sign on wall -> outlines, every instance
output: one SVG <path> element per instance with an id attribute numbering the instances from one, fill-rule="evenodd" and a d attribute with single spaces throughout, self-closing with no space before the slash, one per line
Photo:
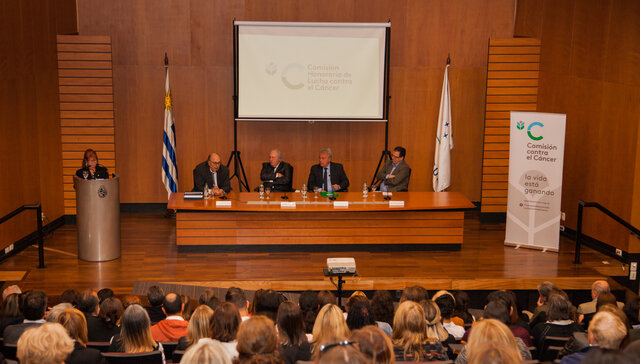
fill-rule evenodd
<path id="1" fill-rule="evenodd" d="M 505 244 L 546 250 L 557 251 L 559 244 L 559 231 L 561 212 L 561 198 L 566 115 L 558 114 L 512 111 L 510 119 L 510 143 L 508 200 Z"/>

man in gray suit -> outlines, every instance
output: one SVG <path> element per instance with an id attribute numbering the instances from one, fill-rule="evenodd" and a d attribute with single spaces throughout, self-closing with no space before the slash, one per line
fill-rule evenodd
<path id="1" fill-rule="evenodd" d="M 380 191 L 387 192 L 393 192 L 408 191 L 408 187 L 411 173 L 411 169 L 408 164 L 404 161 L 406 154 L 406 149 L 400 146 L 396 146 L 391 154 L 391 160 L 386 162 L 383 168 L 376 174 L 376 179 L 380 180 Z"/>
<path id="2" fill-rule="evenodd" d="M 592 285 L 591 291 L 591 295 L 593 300 L 585 303 L 579 304 L 577 312 L 581 315 L 585 315 L 592 314 L 596 312 L 596 306 L 597 300 L 600 294 L 606 292 L 610 292 L 610 287 L 607 281 L 601 280 L 596 280 Z M 621 302 L 617 302 L 618 307 L 621 308 L 625 305 Z"/>
<path id="3" fill-rule="evenodd" d="M 47 295 L 42 291 L 34 291 L 27 293 L 24 299 L 24 305 L 23 309 L 25 318 L 21 324 L 10 325 L 6 327 L 3 333 L 4 343 L 7 344 L 17 344 L 18 340 L 24 331 L 30 328 L 39 326 L 45 322 L 44 318 L 47 305 Z"/>

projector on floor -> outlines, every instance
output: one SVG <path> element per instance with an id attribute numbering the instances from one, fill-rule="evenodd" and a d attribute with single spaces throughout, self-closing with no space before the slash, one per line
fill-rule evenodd
<path id="1" fill-rule="evenodd" d="M 327 258 L 327 269 L 330 274 L 356 274 L 356 266 L 354 258 Z"/>

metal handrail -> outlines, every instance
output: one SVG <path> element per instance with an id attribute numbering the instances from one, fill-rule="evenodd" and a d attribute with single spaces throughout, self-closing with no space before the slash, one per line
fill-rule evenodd
<path id="1" fill-rule="evenodd" d="M 578 217 L 576 235 L 576 245 L 574 259 L 574 264 L 580 264 L 580 252 L 582 241 L 582 223 L 583 211 L 584 207 L 594 207 L 596 208 L 617 222 L 625 227 L 633 233 L 640 236 L 640 230 L 629 223 L 598 203 L 594 202 L 585 202 L 581 200 L 578 203 Z"/>
<path id="2" fill-rule="evenodd" d="M 0 224 L 5 222 L 26 210 L 36 210 L 37 229 L 38 249 L 39 263 L 38 268 L 45 268 L 44 261 L 43 231 L 42 222 L 41 215 L 42 217 L 42 208 L 39 202 L 33 205 L 24 205 L 18 208 L 4 216 L 0 218 Z"/>

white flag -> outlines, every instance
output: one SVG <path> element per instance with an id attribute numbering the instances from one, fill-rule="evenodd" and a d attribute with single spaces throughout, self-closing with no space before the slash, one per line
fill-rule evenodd
<path id="1" fill-rule="evenodd" d="M 451 108 L 450 91 L 448 75 L 448 71 L 449 65 L 447 65 L 445 70 L 441 98 L 436 139 L 434 164 L 433 173 L 433 188 L 435 192 L 439 192 L 443 191 L 450 186 L 451 179 L 450 152 L 453 147 L 451 116 Z"/>
<path id="2" fill-rule="evenodd" d="M 174 121 L 172 100 L 169 81 L 169 72 L 167 67 L 166 74 L 164 106 L 165 106 L 164 119 L 163 147 L 162 162 L 162 180 L 169 195 L 178 191 L 178 181 L 176 155 L 176 151 L 175 130 Z"/>

